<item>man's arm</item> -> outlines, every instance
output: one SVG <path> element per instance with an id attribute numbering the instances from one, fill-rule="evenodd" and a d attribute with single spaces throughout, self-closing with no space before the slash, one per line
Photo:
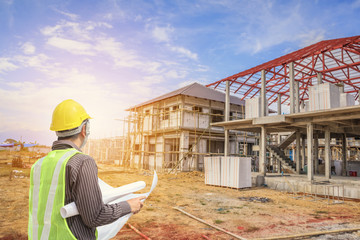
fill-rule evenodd
<path id="1" fill-rule="evenodd" d="M 76 182 L 73 187 L 75 187 L 71 190 L 76 192 L 75 197 L 76 195 L 75 202 L 81 217 L 84 223 L 89 227 L 95 227 L 105 225 L 113 222 L 119 218 L 131 212 L 132 208 L 128 202 L 122 202 L 114 204 L 104 204 L 102 200 L 102 194 L 98 182 L 97 167 L 95 161 L 90 156 L 82 155 L 88 157 L 83 162 L 78 172 Z"/>

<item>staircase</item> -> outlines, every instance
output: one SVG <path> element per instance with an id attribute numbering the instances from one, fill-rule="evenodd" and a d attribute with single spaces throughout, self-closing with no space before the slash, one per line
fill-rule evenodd
<path id="1" fill-rule="evenodd" d="M 279 145 L 279 148 L 284 149 L 290 145 L 296 138 L 296 132 L 293 132 L 285 138 Z"/>
<path id="2" fill-rule="evenodd" d="M 268 145 L 266 150 L 273 154 L 274 157 L 282 163 L 282 167 L 294 173 L 296 172 L 296 163 L 292 161 L 291 160 L 290 158 L 286 156 L 284 152 L 280 147 L 273 145 Z"/>

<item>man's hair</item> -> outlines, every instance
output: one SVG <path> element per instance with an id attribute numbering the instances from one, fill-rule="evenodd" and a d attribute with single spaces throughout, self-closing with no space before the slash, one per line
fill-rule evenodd
<path id="1" fill-rule="evenodd" d="M 78 134 L 75 134 L 71 136 L 62 137 L 58 137 L 58 140 L 73 140 L 77 139 L 80 133 L 76 133 Z"/>

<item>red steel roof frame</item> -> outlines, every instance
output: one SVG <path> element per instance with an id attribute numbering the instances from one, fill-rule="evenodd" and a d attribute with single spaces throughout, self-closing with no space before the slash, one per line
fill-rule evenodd
<path id="1" fill-rule="evenodd" d="M 287 102 L 289 98 L 289 87 L 288 64 L 294 61 L 295 77 L 295 81 L 299 81 L 300 100 L 308 100 L 308 87 L 317 84 L 317 73 L 322 73 L 323 78 L 323 82 L 329 82 L 335 84 L 344 84 L 344 92 L 351 93 L 357 98 L 359 97 L 360 83 L 360 36 L 356 36 L 322 41 L 270 61 L 228 77 L 205 86 L 224 90 L 226 81 L 230 81 L 230 92 L 241 95 L 241 99 L 251 98 L 259 94 L 261 87 L 261 71 L 265 69 L 266 75 L 266 82 L 267 98 L 270 105 L 277 101 L 277 94 L 279 93 L 283 96 L 282 103 Z"/>

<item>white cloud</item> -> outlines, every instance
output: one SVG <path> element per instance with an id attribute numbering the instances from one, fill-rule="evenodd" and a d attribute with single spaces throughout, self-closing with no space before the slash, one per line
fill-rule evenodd
<path id="1" fill-rule="evenodd" d="M 177 46 L 170 46 L 171 51 L 177 52 L 178 53 L 186 57 L 191 59 L 196 60 L 198 59 L 198 55 L 183 47 Z"/>
<path id="2" fill-rule="evenodd" d="M 9 58 L 0 58 L 0 73 L 2 73 L 16 70 L 18 67 L 18 66 L 11 62 Z"/>
<path id="3" fill-rule="evenodd" d="M 171 35 L 174 31 L 173 27 L 169 26 L 163 27 L 155 26 L 152 31 L 152 35 L 154 39 L 160 42 L 169 42 L 171 38 Z"/>
<path id="4" fill-rule="evenodd" d="M 201 72 L 207 72 L 211 69 L 207 66 L 203 65 L 197 65 L 197 67 L 196 71 Z"/>
<path id="5" fill-rule="evenodd" d="M 53 10 L 65 16 L 70 18 L 72 20 L 76 20 L 78 19 L 78 15 L 71 13 L 69 13 L 64 11 L 58 10 L 60 9 L 53 8 Z"/>
<path id="6" fill-rule="evenodd" d="M 47 44 L 67 51 L 74 54 L 79 55 L 95 55 L 95 54 L 91 45 L 91 44 L 84 42 L 76 41 L 74 40 L 57 37 L 52 37 L 48 39 Z"/>
<path id="7" fill-rule="evenodd" d="M 311 30 L 311 31 L 301 34 L 298 36 L 301 41 L 302 41 L 301 46 L 303 47 L 308 46 L 310 45 L 318 42 L 324 40 L 325 36 L 325 31 L 323 30 Z"/>
<path id="8" fill-rule="evenodd" d="M 167 79 L 178 79 L 185 78 L 187 76 L 187 72 L 185 71 L 180 71 L 172 69 L 170 70 L 164 74 Z"/>
<path id="9" fill-rule="evenodd" d="M 129 67 L 135 67 L 141 65 L 141 62 L 137 60 L 137 56 L 134 51 L 129 50 L 125 48 L 121 42 L 117 41 L 113 38 L 109 37 L 105 38 L 100 38 L 96 39 L 96 42 L 94 48 L 98 53 L 101 53 L 106 54 L 112 57 L 116 66 Z"/>
<path id="10" fill-rule="evenodd" d="M 53 65 L 48 64 L 49 58 L 47 55 L 43 54 L 39 54 L 37 55 L 30 56 L 18 55 L 14 56 L 13 60 L 17 62 L 21 67 L 30 67 L 34 68 L 38 70 L 45 71 L 50 67 L 56 67 Z"/>
<path id="11" fill-rule="evenodd" d="M 109 37 L 100 29 L 103 28 L 108 29 L 113 27 L 110 24 L 102 22 L 91 22 L 81 23 L 62 21 L 54 27 L 48 26 L 40 30 L 44 36 L 49 37 L 46 44 L 61 49 L 73 54 L 78 55 L 96 56 L 105 55 L 111 57 L 116 67 L 140 67 L 145 65 L 144 61 L 140 61 L 138 56 L 134 50 L 131 50 L 124 47 L 122 42 L 118 41 L 111 37 Z"/>
<path id="12" fill-rule="evenodd" d="M 52 37 L 60 37 L 72 39 L 75 39 L 79 41 L 85 41 L 85 40 L 89 41 L 93 40 L 94 34 L 101 32 L 101 30 L 95 28 L 100 28 L 111 29 L 113 25 L 103 22 L 95 22 L 91 21 L 85 22 L 77 22 L 67 21 L 61 20 L 57 25 L 53 26 L 47 26 L 41 29 L 41 33 L 45 36 Z"/>
<path id="13" fill-rule="evenodd" d="M 34 45 L 30 42 L 27 42 L 23 44 L 22 47 L 23 53 L 28 55 L 33 54 L 34 54 L 36 49 Z"/>

